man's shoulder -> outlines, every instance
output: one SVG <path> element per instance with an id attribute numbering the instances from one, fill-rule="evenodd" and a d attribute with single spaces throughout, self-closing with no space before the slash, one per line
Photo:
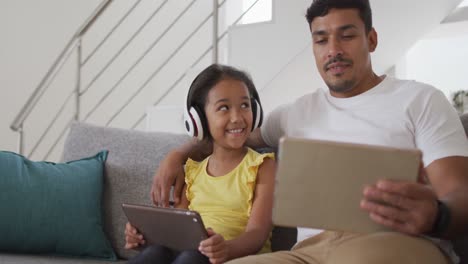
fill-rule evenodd
<path id="1" fill-rule="evenodd" d="M 314 91 L 303 95 L 302 95 L 288 103 L 286 103 L 276 107 L 273 112 L 278 113 L 287 113 L 295 110 L 302 111 L 305 109 L 303 108 L 308 108 L 311 106 L 317 106 L 322 100 L 323 102 L 323 97 L 325 97 L 325 91 L 322 89 L 318 89 Z"/>
<path id="2" fill-rule="evenodd" d="M 394 88 L 399 88 L 405 90 L 403 91 L 417 92 L 438 91 L 438 89 L 431 85 L 426 83 L 414 80 L 405 79 L 401 79 L 393 77 L 386 77 L 390 80 L 389 81 Z"/>
<path id="3" fill-rule="evenodd" d="M 326 98 L 326 92 L 324 89 L 320 88 L 319 88 L 314 91 L 309 93 L 307 93 L 299 97 L 295 102 L 295 104 L 309 103 L 318 100 L 322 100 L 325 96 Z"/>

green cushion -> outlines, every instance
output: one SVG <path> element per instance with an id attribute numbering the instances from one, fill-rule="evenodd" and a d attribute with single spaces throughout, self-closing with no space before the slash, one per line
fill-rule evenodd
<path id="1" fill-rule="evenodd" d="M 24 253 L 41 253 L 61 255 L 90 257 L 111 260 L 116 260 L 116 256 L 103 231 L 101 216 L 101 202 L 103 182 L 104 163 L 107 157 L 107 151 L 103 151 L 92 157 L 66 163 L 34 162 L 20 155 L 10 152 L 0 151 L 0 251 Z"/>

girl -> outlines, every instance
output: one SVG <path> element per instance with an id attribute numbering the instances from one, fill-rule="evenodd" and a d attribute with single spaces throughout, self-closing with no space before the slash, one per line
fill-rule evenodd
<path id="1" fill-rule="evenodd" d="M 158 245 L 154 245 L 147 247 L 129 263 L 192 263 L 223 263 L 231 259 L 257 253 L 270 251 L 269 235 L 272 227 L 271 218 L 275 165 L 272 153 L 260 154 L 244 145 L 252 130 L 261 125 L 262 111 L 257 91 L 253 83 L 247 74 L 232 67 L 214 64 L 202 71 L 194 80 L 188 93 L 185 123 L 188 133 L 192 136 L 211 143 L 212 155 L 200 162 L 189 159 L 185 166 L 186 184 L 182 201 L 178 207 L 198 211 L 201 215 L 210 237 L 200 243 L 198 250 L 177 252 Z M 127 222 L 126 231 L 126 248 L 135 248 L 145 243 L 144 238 Z"/>

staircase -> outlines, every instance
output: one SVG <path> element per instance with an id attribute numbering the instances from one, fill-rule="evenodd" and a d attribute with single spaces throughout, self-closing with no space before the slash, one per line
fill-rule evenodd
<path id="1" fill-rule="evenodd" d="M 101 3 L 85 23 L 77 31 L 37 87 L 11 125 L 11 129 L 18 132 L 19 140 L 18 152 L 30 158 L 40 160 L 56 160 L 60 158 L 61 148 L 70 122 L 77 120 L 100 125 L 136 129 L 144 129 L 145 110 L 148 106 L 175 102 L 182 103 L 186 89 L 191 81 L 193 69 L 201 69 L 214 62 L 223 62 L 219 58 L 224 56 L 228 27 L 237 25 L 260 2 L 269 0 L 253 0 L 247 8 L 243 8 L 238 0 L 154 0 L 118 1 L 106 0 Z M 61 98 L 55 102 L 49 98 Z M 225 15 L 229 6 L 229 16 Z"/>
<path id="2" fill-rule="evenodd" d="M 145 129 L 145 120 L 148 107 L 183 105 L 187 88 L 196 74 L 212 62 L 228 63 L 250 72 L 260 92 L 265 111 L 269 111 L 279 104 L 290 101 L 323 85 L 314 64 L 308 27 L 303 15 L 311 0 L 273 0 L 273 21 L 248 25 L 239 25 L 240 21 L 264 0 L 251 0 L 252 4 L 244 12 L 238 0 L 138 0 L 132 1 L 104 0 L 82 27 L 75 34 L 11 125 L 11 129 L 18 132 L 19 140 L 18 151 L 35 160 L 59 160 L 64 139 L 70 122 L 76 120 L 107 126 L 137 129 Z M 374 12 L 374 24 L 379 34 L 379 46 L 373 57 L 374 67 L 379 75 L 391 71 L 396 62 L 414 43 L 442 21 L 462 0 L 429 1 L 425 0 L 401 0 L 389 1 L 375 0 L 371 2 Z M 61 98 L 57 103 L 49 98 Z"/>

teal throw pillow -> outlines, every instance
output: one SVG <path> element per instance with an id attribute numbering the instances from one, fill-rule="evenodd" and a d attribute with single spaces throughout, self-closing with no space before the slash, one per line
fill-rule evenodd
<path id="1" fill-rule="evenodd" d="M 87 257 L 111 260 L 116 260 L 116 256 L 103 230 L 102 221 L 101 202 L 103 183 L 104 164 L 107 157 L 107 151 L 103 151 L 92 157 L 66 163 L 34 162 L 20 155 L 10 152 L 0 151 L 0 251 L 6 252 L 46 254 Z"/>

